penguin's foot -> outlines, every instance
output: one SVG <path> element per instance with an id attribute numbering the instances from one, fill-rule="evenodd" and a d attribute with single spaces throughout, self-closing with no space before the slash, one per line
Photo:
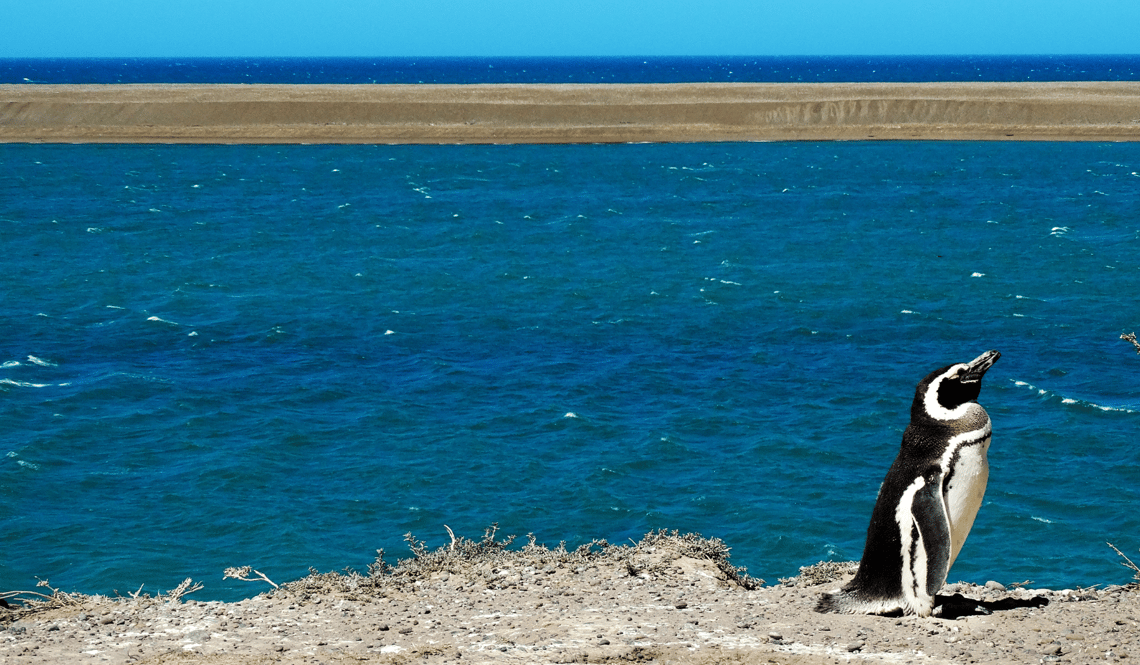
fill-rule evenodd
<path id="1" fill-rule="evenodd" d="M 822 593 L 815 608 L 815 612 L 824 613 L 869 614 L 887 616 L 900 616 L 911 614 L 922 616 L 929 616 L 933 608 L 919 603 L 917 607 L 910 605 L 904 597 L 892 598 L 864 598 L 858 592 L 842 589 L 837 591 Z"/>

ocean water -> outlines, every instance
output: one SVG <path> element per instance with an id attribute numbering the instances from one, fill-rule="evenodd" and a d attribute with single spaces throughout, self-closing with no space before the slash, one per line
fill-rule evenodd
<path id="1" fill-rule="evenodd" d="M 618 544 L 663 527 L 725 539 L 737 564 L 772 582 L 816 561 L 858 559 L 877 488 L 898 449 L 916 383 L 930 370 L 996 348 L 1004 355 L 985 379 L 981 401 L 994 420 L 990 490 L 950 580 L 1021 582 L 1057 588 L 1129 581 L 1107 541 L 1134 555 L 1140 547 L 1139 356 L 1118 335 L 1140 328 L 1140 144 L 898 142 L 515 146 L 222 146 L 0 145 L 0 433 L 0 589 L 29 589 L 40 577 L 65 590 L 102 593 L 169 590 L 187 576 L 206 583 L 198 599 L 237 599 L 266 587 L 220 578 L 228 566 L 252 565 L 279 583 L 319 570 L 364 569 L 382 547 L 391 561 L 408 556 L 404 533 L 444 546 L 447 526 L 472 539 L 497 522 L 501 532 L 575 546 L 599 537 Z"/>
<path id="2" fill-rule="evenodd" d="M 1140 55 L 1058 55 L 984 56 L 822 56 L 612 57 L 254 58 L 45 58 L 0 59 L 0 84 L 43 83 L 273 83 L 277 84 L 350 83 L 656 83 L 693 82 L 870 82 L 975 81 L 1140 81 Z"/>

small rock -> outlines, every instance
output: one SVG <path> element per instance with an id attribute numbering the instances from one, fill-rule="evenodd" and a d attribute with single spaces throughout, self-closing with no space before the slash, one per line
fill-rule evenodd
<path id="1" fill-rule="evenodd" d="M 683 601 L 675 603 L 675 608 L 678 609 L 684 609 L 688 607 L 687 603 Z"/>
<path id="2" fill-rule="evenodd" d="M 609 645 L 610 641 L 607 639 L 605 639 L 604 638 L 599 641 L 599 645 Z"/>
<path id="3" fill-rule="evenodd" d="M 388 624 L 381 624 L 378 629 L 381 631 L 387 631 L 390 629 Z"/>
<path id="4" fill-rule="evenodd" d="M 1000 583 L 992 580 L 986 582 L 985 588 L 996 591 L 1007 591 L 1006 587 Z"/>
<path id="5" fill-rule="evenodd" d="M 768 636 L 771 640 L 778 641 L 782 640 L 783 638 L 782 634 L 776 631 L 772 631 L 768 633 Z"/>
<path id="6" fill-rule="evenodd" d="M 864 648 L 865 643 L 861 641 L 857 642 L 851 643 L 844 648 L 849 652 L 853 652 L 858 651 Z"/>

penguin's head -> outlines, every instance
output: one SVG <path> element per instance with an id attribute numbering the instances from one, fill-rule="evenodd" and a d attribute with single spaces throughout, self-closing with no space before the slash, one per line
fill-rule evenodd
<path id="1" fill-rule="evenodd" d="M 912 413 L 912 417 L 921 412 L 934 420 L 945 421 L 956 420 L 965 416 L 969 404 L 975 402 L 980 394 L 981 380 L 988 369 L 999 359 L 1001 354 L 995 350 L 989 350 L 968 363 L 958 363 L 941 368 L 927 375 L 917 387 Z"/>

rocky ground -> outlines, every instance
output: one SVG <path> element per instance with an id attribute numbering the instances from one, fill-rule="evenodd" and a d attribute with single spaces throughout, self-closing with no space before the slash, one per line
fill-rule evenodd
<path id="1" fill-rule="evenodd" d="M 0 663 L 43 663 L 206 663 L 223 665 L 255 663 L 545 663 L 608 662 L 817 664 L 830 663 L 939 663 L 1140 662 L 1140 588 L 1134 585 L 1101 589 L 1050 590 L 952 584 L 943 589 L 941 618 L 821 615 L 812 610 L 820 592 L 841 586 L 853 571 L 848 564 L 819 564 L 774 585 L 761 585 L 730 565 L 723 542 L 656 532 L 635 545 L 615 547 L 599 543 L 572 551 L 529 545 L 510 551 L 492 537 L 476 542 L 460 539 L 432 553 L 412 541 L 415 557 L 392 569 L 378 561 L 366 575 L 316 574 L 238 603 L 200 602 L 178 597 L 185 589 L 164 596 L 114 599 L 57 592 L 40 603 L 25 596 L 0 611 Z M 257 576 L 246 569 L 226 573 Z"/>

